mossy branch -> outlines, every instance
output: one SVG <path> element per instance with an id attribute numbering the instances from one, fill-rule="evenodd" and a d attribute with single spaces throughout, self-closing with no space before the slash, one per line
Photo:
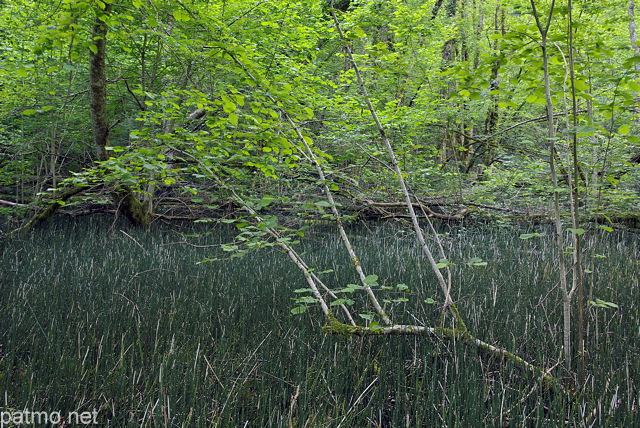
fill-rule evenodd
<path id="1" fill-rule="evenodd" d="M 60 207 L 64 206 L 66 202 L 72 197 L 86 191 L 89 187 L 77 186 L 72 188 L 71 188 L 58 195 L 56 199 L 50 202 L 46 209 L 34 215 L 29 221 L 19 228 L 11 232 L 11 235 L 30 232 L 38 226 L 49 219 L 57 212 Z"/>
<path id="2" fill-rule="evenodd" d="M 396 325 L 372 328 L 361 326 L 354 326 L 341 323 L 334 319 L 329 324 L 323 327 L 323 332 L 327 334 L 333 334 L 345 336 L 357 336 L 361 337 L 369 336 L 411 335 L 432 337 L 442 340 L 456 340 L 475 350 L 480 354 L 494 357 L 504 362 L 509 362 L 520 368 L 524 369 L 536 378 L 540 379 L 542 386 L 546 389 L 553 389 L 557 388 L 571 395 L 570 391 L 566 390 L 559 380 L 541 368 L 530 363 L 524 359 L 506 350 L 487 343 L 471 335 L 468 330 L 459 328 L 453 329 L 441 327 L 430 327 L 411 325 Z"/>

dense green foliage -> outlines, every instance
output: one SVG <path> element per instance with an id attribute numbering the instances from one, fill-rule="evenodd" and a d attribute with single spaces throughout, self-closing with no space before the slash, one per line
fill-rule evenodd
<path id="1" fill-rule="evenodd" d="M 2 306 L 0 312 L 0 388 L 3 392 L 3 410 L 99 410 L 99 425 L 122 426 L 339 426 L 542 426 L 569 425 L 632 426 L 637 423 L 638 386 L 640 381 L 637 303 L 640 297 L 637 277 L 638 241 L 632 233 L 594 234 L 589 262 L 595 284 L 611 285 L 593 290 L 593 297 L 618 304 L 619 309 L 593 307 L 588 311 L 589 391 L 581 402 L 570 404 L 561 394 L 551 395 L 517 367 L 475 354 L 459 344 L 412 336 L 345 338 L 319 334 L 319 310 L 314 308 L 304 315 L 291 315 L 292 287 L 304 281 L 281 253 L 263 250 L 248 257 L 196 265 L 203 252 L 213 257 L 227 254 L 219 247 L 233 239 L 233 228 L 190 228 L 189 233 L 211 231 L 209 237 L 185 238 L 184 228 L 158 227 L 149 232 L 106 219 L 80 220 L 71 224 L 61 217 L 49 227 L 3 245 L 0 260 Z M 549 232 L 548 228 L 524 229 L 452 229 L 443 241 L 466 280 L 455 285 L 455 298 L 473 326 L 491 343 L 502 343 L 524 357 L 545 367 L 555 364 L 561 333 L 558 299 L 554 261 L 547 250 L 554 244 L 550 238 L 518 239 L 521 232 Z M 414 241 L 402 228 L 386 226 L 373 229 L 353 228 L 350 233 L 366 265 L 376 265 L 381 286 L 401 281 L 411 288 L 392 297 L 410 296 L 409 302 L 389 302 L 386 309 L 400 321 L 411 322 L 412 316 L 431 323 L 439 317 L 439 307 L 421 303 L 427 298 L 442 300 L 434 293 L 432 273 L 424 273 Z M 333 289 L 355 279 L 332 228 L 316 228 L 300 245 L 317 270 L 335 269 L 322 276 Z M 490 262 L 487 266 L 471 267 L 464 263 L 472 254 Z M 176 244 L 186 239 L 190 244 L 211 245 L 208 249 Z"/>
<path id="2" fill-rule="evenodd" d="M 100 0 L 52 2 L 22 0 L 1 5 L 0 108 L 0 199 L 29 203 L 70 176 L 73 183 L 101 183 L 112 187 L 126 185 L 158 209 L 164 189 L 213 190 L 213 200 L 225 200 L 228 195 L 214 185 L 194 158 L 202 160 L 220 178 L 244 186 L 270 178 L 266 185 L 248 192 L 295 195 L 308 184 L 304 158 L 286 116 L 290 116 L 325 158 L 331 177 L 351 200 L 385 200 L 397 198 L 386 158 L 354 79 L 354 70 L 337 35 L 328 4 L 295 1 L 173 2 L 142 0 L 112 4 Z M 338 14 L 378 112 L 416 194 L 446 202 L 466 202 L 525 208 L 542 213 L 551 192 L 547 165 L 549 154 L 544 129 L 545 106 L 540 47 L 529 1 L 456 2 L 400 0 L 341 2 Z M 566 27 L 567 7 L 556 5 L 550 30 L 550 71 L 563 172 L 570 171 L 563 144 L 576 132 L 579 139 L 581 189 L 585 216 L 637 213 L 639 187 L 636 104 L 638 58 L 630 41 L 628 8 L 618 2 L 575 2 L 575 88 L 578 105 L 577 129 L 572 126 Z M 90 129 L 88 74 L 89 53 L 98 51 L 91 35 L 96 18 L 106 26 L 106 77 L 111 159 L 99 165 Z"/>

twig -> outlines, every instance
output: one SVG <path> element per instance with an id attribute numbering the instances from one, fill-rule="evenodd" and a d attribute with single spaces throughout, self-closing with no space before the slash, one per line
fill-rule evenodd
<path id="1" fill-rule="evenodd" d="M 142 249 L 145 253 L 146 254 L 148 254 L 148 251 L 134 238 L 123 230 L 120 230 L 121 234 L 122 233 L 129 238 L 134 241 L 135 244 Z"/>
<path id="2" fill-rule="evenodd" d="M 337 428 L 339 428 L 344 422 L 348 416 L 351 412 L 364 397 L 365 395 L 372 387 L 376 382 L 377 382 L 378 378 L 377 376 L 364 390 L 359 396 L 354 403 L 349 409 L 341 421 L 337 426 Z"/>

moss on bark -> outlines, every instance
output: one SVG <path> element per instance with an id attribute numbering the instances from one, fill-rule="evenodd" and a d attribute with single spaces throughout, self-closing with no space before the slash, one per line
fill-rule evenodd
<path id="1" fill-rule="evenodd" d="M 130 189 L 123 187 L 114 192 L 113 193 L 113 197 L 117 207 L 118 212 L 121 212 L 132 224 L 145 227 L 150 225 L 152 218 L 152 216 L 146 205 L 144 204 L 137 198 L 135 196 Z"/>
<path id="2" fill-rule="evenodd" d="M 88 188 L 79 186 L 67 190 L 60 194 L 55 200 L 50 202 L 46 209 L 36 214 L 25 224 L 11 233 L 12 234 L 27 232 L 31 231 L 50 218 L 57 212 L 59 208 L 63 206 L 67 200 L 76 195 L 81 193 Z"/>

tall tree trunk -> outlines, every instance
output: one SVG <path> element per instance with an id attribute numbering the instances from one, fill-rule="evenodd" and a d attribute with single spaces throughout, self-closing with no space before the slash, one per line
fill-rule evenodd
<path id="1" fill-rule="evenodd" d="M 89 65 L 90 93 L 90 106 L 92 129 L 96 150 L 100 161 L 106 161 L 109 157 L 108 147 L 110 147 L 109 138 L 110 127 L 108 119 L 106 85 L 106 38 L 108 30 L 107 24 L 103 21 L 103 17 L 109 15 L 113 4 L 106 3 L 102 13 L 98 13 L 95 20 L 92 33 L 92 41 L 94 45 L 90 48 Z M 128 186 L 120 186 L 112 191 L 112 195 L 118 211 L 125 215 L 133 224 L 145 226 L 150 224 L 151 218 L 150 211 L 137 198 Z"/>
<path id="2" fill-rule="evenodd" d="M 496 132 L 500 116 L 498 96 L 490 93 L 490 103 L 485 120 L 484 134 L 488 136 Z M 500 31 L 504 37 L 505 31 L 505 9 L 497 4 L 494 14 L 494 29 L 496 33 Z M 499 90 L 500 88 L 499 70 L 501 66 L 501 60 L 497 58 L 492 65 L 490 77 L 490 91 Z M 484 146 L 483 161 L 484 165 L 488 166 L 492 164 L 496 156 L 496 144 L 492 141 L 488 141 Z M 492 48 L 494 52 L 498 53 L 498 41 L 494 40 Z"/>
<path id="3" fill-rule="evenodd" d="M 109 158 L 109 154 L 107 150 L 109 146 L 109 127 L 107 109 L 106 78 L 106 39 L 108 28 L 106 24 L 102 21 L 102 16 L 98 15 L 95 20 L 92 35 L 92 40 L 94 44 L 90 49 L 89 60 L 90 94 L 90 108 L 92 129 L 94 140 L 94 146 L 96 149 L 99 161 L 105 161 Z M 108 15 L 112 8 L 112 4 L 107 3 L 104 11 L 104 15 Z"/>
<path id="4" fill-rule="evenodd" d="M 544 82 L 547 117 L 547 137 L 550 147 L 550 169 L 553 186 L 553 196 L 554 218 L 556 241 L 556 250 L 558 259 L 559 275 L 563 304 L 563 347 L 566 369 L 571 370 L 572 353 L 571 348 L 571 296 L 569 292 L 566 275 L 567 271 L 564 254 L 565 249 L 562 226 L 560 215 L 558 184 L 558 175 L 555 162 L 558 157 L 556 153 L 556 138 L 553 117 L 553 106 L 549 68 L 548 41 L 547 37 L 553 16 L 555 0 L 552 0 L 546 23 L 541 22 L 535 0 L 530 0 L 533 14 L 541 39 L 540 44 L 543 62 Z"/>
<path id="5" fill-rule="evenodd" d="M 636 29 L 635 20 L 635 2 L 632 0 L 628 2 L 628 13 L 630 18 L 629 22 L 629 26 L 630 38 L 631 45 L 637 55 L 640 55 L 640 46 L 638 46 L 637 41 Z M 640 64 L 636 63 L 635 68 L 636 72 L 640 72 Z"/>
<path id="6" fill-rule="evenodd" d="M 640 56 L 640 47 L 637 43 L 636 27 L 635 22 L 635 2 L 632 0 L 628 2 L 629 25 L 630 43 L 636 55 L 636 56 Z M 636 126 L 640 125 L 640 106 L 637 102 L 634 111 L 635 114 L 634 119 L 634 123 Z M 640 163 L 640 152 L 633 157 L 632 162 Z M 636 62 L 634 66 L 636 73 L 640 73 L 640 63 Z"/>
<path id="7" fill-rule="evenodd" d="M 577 323 L 579 367 L 578 376 L 579 387 L 582 387 L 585 381 L 586 372 L 584 338 L 584 293 L 582 260 L 581 253 L 582 249 L 581 234 L 577 232 L 580 227 L 579 209 L 579 187 L 580 171 L 577 145 L 578 147 L 577 133 L 573 132 L 570 145 L 571 157 L 570 167 L 572 167 L 569 184 L 571 201 L 571 214 L 573 233 L 573 263 L 572 286 L 570 294 L 577 291 Z M 574 129 L 578 126 L 577 117 L 578 113 L 575 83 L 573 20 L 572 0 L 567 0 L 568 13 L 569 65 L 569 69 L 571 85 L 571 94 L 572 128 Z"/>

